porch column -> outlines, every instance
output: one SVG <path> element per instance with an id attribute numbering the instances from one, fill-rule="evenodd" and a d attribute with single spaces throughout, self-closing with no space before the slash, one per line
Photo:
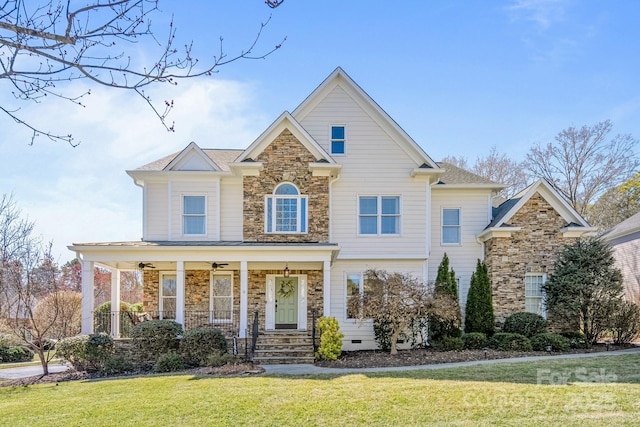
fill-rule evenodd
<path id="1" fill-rule="evenodd" d="M 239 329 L 238 333 L 240 338 L 245 338 L 248 325 L 248 265 L 247 261 L 241 261 L 240 266 L 240 310 Z"/>
<path id="2" fill-rule="evenodd" d="M 94 295 L 94 262 L 90 261 L 81 261 L 82 265 L 82 307 L 81 334 L 89 334 L 93 333 L 93 317 Z"/>
<path id="3" fill-rule="evenodd" d="M 119 269 L 111 269 L 111 329 L 110 333 L 113 338 L 120 338 L 120 290 L 121 278 Z"/>
<path id="4" fill-rule="evenodd" d="M 323 278 L 323 315 L 329 317 L 330 315 L 330 261 L 324 261 L 323 266 L 324 277 Z"/>
<path id="5" fill-rule="evenodd" d="M 184 319 L 185 299 L 185 280 L 184 261 L 177 261 L 176 270 L 176 306 L 175 321 L 185 327 Z"/>

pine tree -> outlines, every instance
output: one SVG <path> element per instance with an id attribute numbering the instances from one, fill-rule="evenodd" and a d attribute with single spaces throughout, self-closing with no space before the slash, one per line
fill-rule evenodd
<path id="1" fill-rule="evenodd" d="M 443 320 L 436 318 L 431 318 L 429 322 L 429 336 L 431 341 L 438 341 L 445 337 L 461 337 L 461 331 L 460 327 L 461 321 L 458 292 L 458 286 L 454 269 L 449 270 L 450 263 L 447 254 L 445 253 L 438 269 L 435 285 L 435 294 L 440 297 L 450 297 L 457 309 L 458 313 L 456 319 L 450 320 Z"/>
<path id="2" fill-rule="evenodd" d="M 476 332 L 481 332 L 489 335 L 493 334 L 495 326 L 495 322 L 492 299 L 492 293 L 486 264 L 478 259 L 476 269 L 472 276 L 465 311 L 465 333 Z"/>

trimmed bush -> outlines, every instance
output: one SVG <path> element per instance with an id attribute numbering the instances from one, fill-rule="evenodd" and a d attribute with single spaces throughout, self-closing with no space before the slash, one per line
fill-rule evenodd
<path id="1" fill-rule="evenodd" d="M 214 352 L 223 353 L 227 353 L 228 349 L 226 339 L 223 334 L 219 329 L 205 328 L 197 328 L 185 332 L 179 344 L 179 351 L 185 362 L 190 365 L 200 366 L 204 366 L 207 362 L 208 357 Z"/>
<path id="2" fill-rule="evenodd" d="M 513 314 L 506 319 L 501 332 L 520 334 L 530 338 L 536 335 L 546 332 L 548 321 L 538 314 L 525 312 L 521 312 Z"/>
<path id="3" fill-rule="evenodd" d="M 469 288 L 465 310 L 465 325 L 464 329 L 466 333 L 477 332 L 482 332 L 489 336 L 494 333 L 495 325 L 495 320 L 493 308 L 491 284 L 489 279 L 487 265 L 478 259 L 476 269 L 472 275 Z"/>
<path id="4" fill-rule="evenodd" d="M 112 338 L 108 334 L 100 333 L 101 334 L 81 335 L 74 337 L 66 338 L 58 342 L 56 348 L 56 354 L 68 361 L 76 370 L 85 371 L 99 371 L 103 370 L 105 363 L 114 353 L 114 343 Z"/>
<path id="5" fill-rule="evenodd" d="M 334 317 L 327 317 L 323 316 L 318 319 L 317 327 L 320 332 L 320 345 L 317 352 L 317 357 L 327 360 L 336 360 L 341 353 L 342 339 L 344 336 L 339 330 L 339 325 L 337 319 Z"/>
<path id="6" fill-rule="evenodd" d="M 480 332 L 473 332 L 462 335 L 463 345 L 465 349 L 476 350 L 486 348 L 488 345 L 488 340 L 485 334 Z"/>
<path id="7" fill-rule="evenodd" d="M 568 339 L 570 348 L 577 349 L 583 349 L 590 348 L 590 343 L 586 339 L 583 333 L 578 331 L 565 331 L 560 333 L 560 335 Z"/>
<path id="8" fill-rule="evenodd" d="M 531 338 L 531 342 L 533 350 L 538 351 L 546 351 L 546 347 L 551 345 L 552 351 L 565 351 L 569 349 L 570 345 L 570 341 L 566 338 L 559 334 L 553 333 L 542 333 L 535 336 Z"/>
<path id="9" fill-rule="evenodd" d="M 105 360 L 101 371 L 108 375 L 113 375 L 131 371 L 134 370 L 134 365 L 128 360 L 124 357 L 120 355 L 112 355 Z"/>
<path id="10" fill-rule="evenodd" d="M 214 353 L 208 355 L 205 365 L 209 367 L 218 367 L 223 366 L 229 364 L 234 364 L 238 362 L 238 359 L 231 354 L 227 353 L 223 353 L 219 351 L 215 351 Z"/>
<path id="11" fill-rule="evenodd" d="M 176 351 L 179 347 L 179 338 L 183 332 L 182 326 L 174 321 L 170 320 L 152 320 L 138 323 L 131 331 L 131 336 L 134 345 L 143 357 L 149 358 L 155 360 L 161 355 L 172 351 Z"/>
<path id="12" fill-rule="evenodd" d="M 438 341 L 434 343 L 434 349 L 441 351 L 461 351 L 464 347 L 463 339 L 459 337 L 444 336 L 443 338 Z"/>
<path id="13" fill-rule="evenodd" d="M 531 341 L 525 336 L 520 334 L 500 332 L 495 334 L 489 339 L 488 344 L 489 347 L 500 351 L 531 351 L 532 349 Z"/>
<path id="14" fill-rule="evenodd" d="M 27 362 L 32 360 L 34 356 L 34 352 L 29 349 L 20 346 L 16 346 L 10 345 L 4 341 L 0 341 L 0 363 L 14 363 Z"/>
<path id="15" fill-rule="evenodd" d="M 159 355 L 158 359 L 154 367 L 154 372 L 160 373 L 169 372 L 173 372 L 181 370 L 185 368 L 184 362 L 181 356 L 172 351 Z"/>

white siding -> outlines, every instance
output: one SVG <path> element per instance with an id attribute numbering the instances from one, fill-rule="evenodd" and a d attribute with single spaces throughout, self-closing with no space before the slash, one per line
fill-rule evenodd
<path id="1" fill-rule="evenodd" d="M 346 273 L 364 273 L 367 269 L 374 268 L 382 269 L 392 272 L 402 272 L 419 278 L 423 278 L 424 263 L 418 261 L 396 260 L 377 260 L 364 260 L 338 261 L 333 264 L 331 271 L 331 296 L 330 309 L 331 313 L 339 322 L 341 332 L 345 335 L 343 342 L 343 350 L 349 351 L 353 350 L 374 349 L 378 348 L 374 338 L 372 321 L 346 320 Z M 361 340 L 361 343 L 353 343 L 352 340 Z"/>
<path id="2" fill-rule="evenodd" d="M 621 271 L 623 276 L 626 298 L 636 302 L 640 302 L 640 232 L 614 240 L 610 243 L 612 247 L 616 265 Z"/>
<path id="3" fill-rule="evenodd" d="M 489 208 L 488 199 L 491 191 L 482 189 L 474 190 L 437 188 L 432 188 L 431 220 L 431 254 L 429 264 L 429 281 L 435 280 L 438 267 L 445 253 L 449 256 L 450 267 L 454 269 L 459 280 L 459 289 L 460 301 L 463 308 L 466 301 L 471 276 L 474 271 L 478 259 L 483 259 L 483 246 L 476 240 L 476 236 L 488 225 Z M 461 245 L 442 245 L 441 217 L 443 208 L 461 208 Z"/>
<path id="4" fill-rule="evenodd" d="M 242 177 L 225 177 L 221 182 L 221 241 L 243 241 L 243 182 Z"/>
<path id="5" fill-rule="evenodd" d="M 217 209 L 218 203 L 217 196 L 217 179 L 208 179 L 188 180 L 174 180 L 170 181 L 171 202 L 170 235 L 170 240 L 218 240 L 217 231 L 218 231 L 217 222 L 219 220 Z M 182 233 L 182 197 L 185 195 L 204 195 L 206 198 L 206 236 L 184 236 Z"/>
<path id="6" fill-rule="evenodd" d="M 147 182 L 144 189 L 146 200 L 146 206 L 143 212 L 145 216 L 145 232 L 144 240 L 156 241 L 167 240 L 168 236 L 167 217 L 168 210 L 167 187 L 167 183 Z"/>
<path id="7" fill-rule="evenodd" d="M 334 157 L 343 166 L 340 177 L 332 186 L 332 198 L 331 239 L 341 245 L 340 258 L 384 257 L 389 256 L 426 258 L 426 223 L 424 219 L 426 208 L 426 182 L 420 178 L 411 178 L 410 171 L 418 166 L 403 149 L 401 144 L 394 140 L 338 85 L 301 121 L 303 126 L 323 148 L 330 152 L 330 129 L 332 124 L 346 125 L 346 155 Z M 401 199 L 401 236 L 358 236 L 358 199 L 359 195 L 398 195 Z"/>

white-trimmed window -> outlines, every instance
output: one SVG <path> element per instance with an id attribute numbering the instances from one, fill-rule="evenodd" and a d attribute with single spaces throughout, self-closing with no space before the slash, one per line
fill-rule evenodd
<path id="1" fill-rule="evenodd" d="M 346 319 L 356 319 L 361 317 L 358 312 L 354 312 L 351 301 L 355 298 L 357 298 L 370 290 L 369 286 L 365 282 L 364 275 L 361 273 L 346 273 L 346 293 L 345 295 Z"/>
<path id="2" fill-rule="evenodd" d="M 358 230 L 360 235 L 400 235 L 400 196 L 360 196 L 358 205 L 359 211 L 359 221 Z"/>
<path id="3" fill-rule="evenodd" d="M 233 285 L 232 274 L 216 274 L 212 273 L 211 282 L 210 302 L 211 322 L 214 323 L 228 323 L 232 322 L 233 314 Z"/>
<path id="4" fill-rule="evenodd" d="M 301 195 L 298 189 L 294 184 L 288 183 L 282 183 L 275 188 L 273 195 L 266 196 L 265 207 L 266 214 L 265 217 L 265 229 L 266 233 L 292 233 L 303 234 L 307 232 L 307 204 L 308 200 L 307 196 Z"/>
<path id="5" fill-rule="evenodd" d="M 183 198 L 183 235 L 206 235 L 206 200 L 205 196 L 197 196 L 185 195 Z"/>
<path id="6" fill-rule="evenodd" d="M 177 285 L 176 274 L 162 273 L 160 276 L 159 299 L 159 319 L 175 319 L 176 309 L 176 301 Z"/>
<path id="7" fill-rule="evenodd" d="M 345 126 L 342 125 L 338 126 L 331 126 L 331 154 L 338 154 L 342 155 L 345 154 L 345 144 L 346 140 L 345 131 Z"/>
<path id="8" fill-rule="evenodd" d="M 542 287 L 546 280 L 546 275 L 539 273 L 527 273 L 525 276 L 525 311 L 538 314 L 544 317 L 546 317 L 543 301 L 544 295 Z"/>
<path id="9" fill-rule="evenodd" d="M 443 208 L 441 217 L 442 235 L 441 240 L 442 244 L 461 245 L 461 208 Z"/>

